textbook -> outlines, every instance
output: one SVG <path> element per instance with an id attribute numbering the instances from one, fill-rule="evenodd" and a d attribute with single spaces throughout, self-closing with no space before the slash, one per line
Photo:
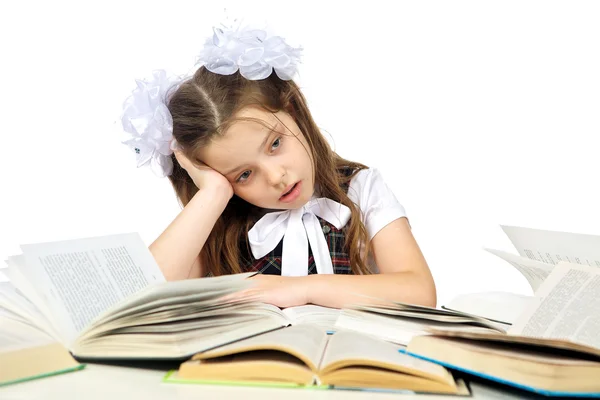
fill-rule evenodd
<path id="1" fill-rule="evenodd" d="M 223 297 L 250 286 L 252 273 L 166 282 L 152 255 L 137 233 L 113 235 L 55 242 L 21 245 L 23 255 L 8 257 L 7 268 L 1 269 L 10 282 L 0 282 L 0 307 L 33 329 L 45 334 L 68 350 L 76 359 L 91 361 L 131 359 L 183 360 L 199 352 L 288 325 L 316 322 L 324 332 L 338 311 L 319 307 L 306 307 L 283 310 L 271 305 L 247 300 L 223 301 Z M 12 324 L 12 334 L 18 336 L 24 329 L 23 325 Z"/>
<path id="2" fill-rule="evenodd" d="M 558 340 L 542 339 L 533 340 L 527 337 L 506 335 L 502 338 L 498 335 L 437 331 L 438 335 L 427 335 L 413 338 L 404 351 L 409 354 L 473 376 L 548 396 L 600 397 L 600 352 L 580 347 L 571 347 L 570 343 Z"/>
<path id="3" fill-rule="evenodd" d="M 329 336 L 316 326 L 302 325 L 283 328 L 194 355 L 191 360 L 182 363 L 175 375 L 170 374 L 165 378 L 165 382 L 179 382 L 293 387 L 306 388 L 371 388 L 454 394 L 469 394 L 463 382 L 457 382 L 445 367 L 398 352 L 399 346 L 353 332 L 339 332 Z"/>
<path id="4" fill-rule="evenodd" d="M 506 334 L 496 333 L 455 332 L 436 329 L 430 330 L 429 335 L 414 337 L 405 349 L 408 353 L 459 371 L 548 396 L 569 396 L 600 397 L 600 306 L 600 268 L 562 262 L 556 265 L 551 273 L 539 287 L 532 302 Z"/>
<path id="5" fill-rule="evenodd" d="M 594 235 L 542 230 L 515 226 L 500 225 L 519 255 L 497 249 L 483 248 L 488 252 L 502 259 L 511 265 L 526 278 L 534 294 L 547 278 L 557 264 L 561 261 L 596 267 L 600 267 L 600 236 Z M 528 296 L 505 292 L 488 292 L 486 293 L 471 293 L 459 295 L 446 304 L 442 305 L 442 308 L 456 311 L 460 311 L 480 316 L 499 322 L 512 324 L 527 307 L 533 296 Z"/>
<path id="6" fill-rule="evenodd" d="M 461 312 L 441 309 L 431 307 L 381 300 L 379 304 L 371 305 L 355 305 L 342 309 L 335 325 L 336 329 L 349 330 L 366 334 L 401 345 L 405 345 L 415 336 L 428 334 L 428 329 L 435 328 L 468 332 L 505 332 L 509 325 L 499 323 L 480 317 Z"/>

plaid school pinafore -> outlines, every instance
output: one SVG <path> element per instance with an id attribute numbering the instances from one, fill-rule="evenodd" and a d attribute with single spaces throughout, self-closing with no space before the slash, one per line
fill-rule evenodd
<path id="1" fill-rule="evenodd" d="M 345 239 L 345 231 L 348 224 L 341 229 L 337 228 L 323 219 L 317 216 L 319 221 L 329 249 L 332 261 L 333 269 L 335 274 L 351 274 L 350 260 L 349 256 L 344 247 Z M 257 271 L 263 274 L 281 275 L 281 268 L 283 241 L 283 238 L 279 243 L 270 253 L 259 259 L 254 259 L 250 253 L 247 257 L 242 257 L 241 264 L 246 272 L 253 272 Z M 316 264 L 309 243 L 309 253 L 307 262 L 308 274 L 317 274 Z M 354 170 L 346 168 L 341 171 L 347 176 L 350 176 Z M 341 186 L 346 193 L 348 190 L 348 183 Z"/>

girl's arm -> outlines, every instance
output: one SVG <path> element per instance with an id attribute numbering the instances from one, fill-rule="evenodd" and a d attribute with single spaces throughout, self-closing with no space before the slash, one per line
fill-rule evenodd
<path id="1" fill-rule="evenodd" d="M 191 200 L 166 229 L 149 247 L 151 252 L 164 275 L 167 280 L 178 280 L 190 278 L 197 278 L 205 275 L 203 267 L 200 262 L 199 254 L 214 225 L 226 206 L 231 196 L 230 189 L 211 186 L 198 191 Z"/>
<path id="2" fill-rule="evenodd" d="M 435 307 L 437 302 L 436 290 L 433 278 L 425 259 L 412 233 L 406 218 L 400 218 L 390 223 L 374 236 L 371 243 L 375 261 L 381 274 L 369 275 L 312 275 L 303 277 L 306 288 L 306 299 L 307 303 L 339 308 L 354 303 L 373 303 L 380 299 L 384 299 Z"/>
<path id="3" fill-rule="evenodd" d="M 256 296 L 258 300 L 285 307 L 307 304 L 313 304 L 337 308 L 359 303 L 376 303 L 383 299 L 435 307 L 437 302 L 435 285 L 427 263 L 411 231 L 407 219 L 403 217 L 392 222 L 379 231 L 371 241 L 374 258 L 380 273 L 372 275 L 311 275 L 300 277 L 285 277 L 270 275 L 258 275 L 252 278 L 257 283 L 252 289 L 248 289 L 243 295 Z"/>

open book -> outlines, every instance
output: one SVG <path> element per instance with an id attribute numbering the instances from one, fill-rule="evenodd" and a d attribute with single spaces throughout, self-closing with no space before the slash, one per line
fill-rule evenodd
<path id="1" fill-rule="evenodd" d="M 10 325 L 11 334 L 16 337 L 34 329 L 70 351 L 76 358 L 88 360 L 143 359 L 185 359 L 196 353 L 244 338 L 292 324 L 311 322 L 310 315 L 315 315 L 315 320 L 324 332 L 339 311 L 316 307 L 305 307 L 283 311 L 271 305 L 249 301 L 224 302 L 220 298 L 249 286 L 251 273 L 171 282 L 166 282 L 151 254 L 137 233 L 133 233 L 38 244 L 21 245 L 23 254 L 9 258 L 3 272 L 10 281 L 0 283 L 0 311 L 13 320 L 22 322 Z"/>
<path id="2" fill-rule="evenodd" d="M 553 270 L 554 266 L 560 262 L 567 262 L 584 265 L 600 267 L 600 236 L 593 235 L 543 230 L 511 226 L 501 226 L 515 248 L 519 255 L 515 255 L 508 252 L 486 248 L 487 251 L 505 260 L 517 269 L 526 278 L 534 293 Z"/>
<path id="3" fill-rule="evenodd" d="M 304 325 L 288 327 L 260 335 L 196 355 L 189 361 L 182 363 L 176 375 L 170 375 L 165 381 L 193 381 L 207 383 L 224 383 L 278 385 L 308 387 L 321 385 L 348 388 L 379 388 L 455 394 L 467 394 L 464 385 L 456 382 L 448 370 L 438 365 L 399 353 L 398 346 L 353 332 L 338 332 L 330 337 L 315 326 Z"/>
<path id="4" fill-rule="evenodd" d="M 431 330 L 430 335 L 412 338 L 407 347 L 407 352 L 458 370 L 513 386 L 548 395 L 562 396 L 573 395 L 600 397 L 600 294 L 600 268 L 560 262 L 538 289 L 532 302 L 506 334 L 456 332 L 441 330 Z"/>
<path id="5" fill-rule="evenodd" d="M 415 336 L 428 334 L 429 329 L 436 328 L 469 332 L 505 332 L 509 325 L 494 322 L 484 318 L 457 311 L 446 310 L 424 306 L 395 302 L 382 301 L 382 305 L 358 305 L 343 309 L 336 323 L 336 328 L 358 332 L 401 345 L 405 345 Z"/>
<path id="6" fill-rule="evenodd" d="M 512 226 L 500 226 L 503 230 L 517 251 L 518 255 L 509 252 L 487 248 L 485 250 L 506 261 L 524 276 L 535 293 L 552 271 L 555 265 L 562 261 L 591 266 L 600 267 L 600 236 L 554 231 L 543 230 Z M 490 319 L 510 324 L 514 323 L 520 315 L 527 307 L 533 297 L 514 293 L 502 292 L 489 292 L 487 293 L 471 293 L 461 294 L 442 306 L 445 309 L 460 311 L 484 317 Z"/>

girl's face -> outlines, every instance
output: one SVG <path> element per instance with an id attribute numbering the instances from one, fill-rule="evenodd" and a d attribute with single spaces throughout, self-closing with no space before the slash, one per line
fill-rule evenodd
<path id="1" fill-rule="evenodd" d="M 274 114 L 255 108 L 247 108 L 238 113 L 236 117 L 260 119 L 266 126 L 254 121 L 237 121 L 221 136 L 216 137 L 209 145 L 203 148 L 200 154 L 200 160 L 226 177 L 232 185 L 236 195 L 255 206 L 267 209 L 294 209 L 302 206 L 309 201 L 314 191 L 314 183 L 313 164 L 306 139 L 291 116 L 281 111 Z"/>

